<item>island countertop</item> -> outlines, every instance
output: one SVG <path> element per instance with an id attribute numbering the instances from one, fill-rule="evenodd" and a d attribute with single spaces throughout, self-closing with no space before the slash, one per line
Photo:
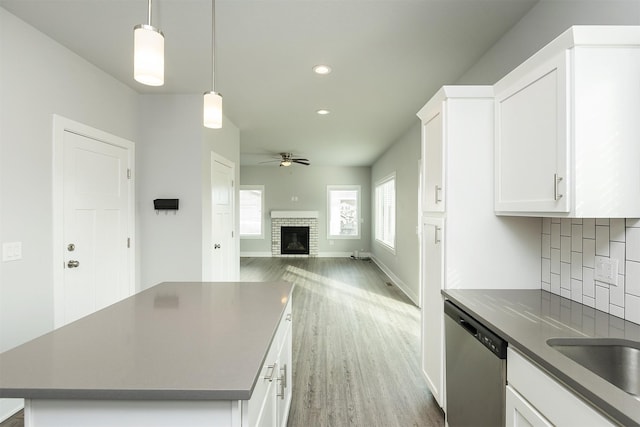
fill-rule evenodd
<path id="1" fill-rule="evenodd" d="M 617 338 L 640 341 L 640 325 L 625 320 L 542 290 L 471 290 L 449 289 L 441 291 L 446 297 L 504 339 L 512 346 L 519 350 L 571 390 L 599 408 L 621 425 L 640 425 L 640 401 L 552 348 L 545 342 L 550 338 L 578 337 L 597 338 Z"/>
<path id="2" fill-rule="evenodd" d="M 8 351 L 0 354 L 0 397 L 13 397 L 41 399 L 183 400 L 249 400 L 268 351 L 293 290 L 293 284 L 281 282 L 229 282 L 225 283 L 167 282 L 155 286 Z"/>

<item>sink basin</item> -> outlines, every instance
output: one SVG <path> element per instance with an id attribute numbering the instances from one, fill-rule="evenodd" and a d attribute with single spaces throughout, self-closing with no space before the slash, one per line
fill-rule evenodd
<path id="1" fill-rule="evenodd" d="M 621 339 L 593 338 L 555 338 L 547 340 L 548 345 L 619 388 L 636 397 L 640 396 L 640 342 Z"/>

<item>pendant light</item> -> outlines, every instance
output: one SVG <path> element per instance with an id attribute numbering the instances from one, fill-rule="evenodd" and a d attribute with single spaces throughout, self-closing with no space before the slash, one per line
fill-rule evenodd
<path id="1" fill-rule="evenodd" d="M 164 37 L 161 31 L 151 25 L 152 1 L 148 0 L 148 24 L 140 24 L 134 27 L 134 79 L 143 84 L 151 86 L 162 86 L 164 83 Z"/>
<path id="2" fill-rule="evenodd" d="M 212 42 L 212 90 L 204 93 L 203 114 L 203 122 L 205 127 L 214 129 L 218 129 L 222 128 L 222 97 L 219 93 L 215 92 L 215 0 L 212 0 Z"/>

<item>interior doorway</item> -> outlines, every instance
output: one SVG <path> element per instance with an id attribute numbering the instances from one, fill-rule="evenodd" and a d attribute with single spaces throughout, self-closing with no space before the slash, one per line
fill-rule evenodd
<path id="1" fill-rule="evenodd" d="M 213 152 L 211 158 L 212 221 L 212 256 L 211 281 L 230 281 L 237 280 L 238 275 L 237 240 L 235 233 L 235 164 L 227 159 Z"/>
<path id="2" fill-rule="evenodd" d="M 54 116 L 54 175 L 53 179 L 54 221 L 54 327 L 59 327 L 132 295 L 135 291 L 134 208 L 134 143 L 59 116 Z"/>

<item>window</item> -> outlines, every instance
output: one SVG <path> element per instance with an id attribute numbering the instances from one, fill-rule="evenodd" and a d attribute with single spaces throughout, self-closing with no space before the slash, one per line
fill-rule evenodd
<path id="1" fill-rule="evenodd" d="M 240 208 L 240 238 L 263 238 L 263 212 L 264 186 L 260 185 L 241 185 L 239 190 Z"/>
<path id="2" fill-rule="evenodd" d="M 375 239 L 383 245 L 393 250 L 395 249 L 395 222 L 396 214 L 395 173 L 377 182 L 375 188 Z"/>
<path id="3" fill-rule="evenodd" d="M 329 185 L 327 188 L 328 201 L 327 203 L 328 209 L 327 222 L 328 238 L 334 239 L 337 238 L 360 238 L 360 186 L 352 185 Z"/>

